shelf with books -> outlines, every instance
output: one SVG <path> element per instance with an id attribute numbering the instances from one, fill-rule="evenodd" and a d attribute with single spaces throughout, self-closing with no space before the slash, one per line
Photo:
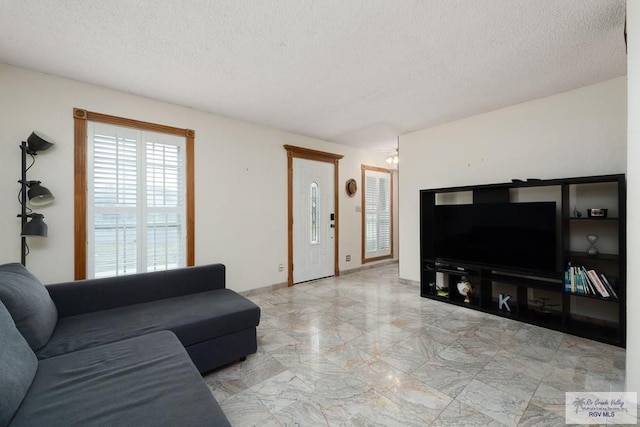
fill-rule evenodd
<path id="1" fill-rule="evenodd" d="M 573 265 L 570 262 L 565 272 L 564 291 L 572 294 L 590 296 L 606 299 L 618 300 L 619 298 L 614 285 L 616 284 L 613 278 L 609 278 L 604 273 L 600 273 L 593 269 L 589 269 L 583 265 Z"/>
<path id="2" fill-rule="evenodd" d="M 600 301 L 610 302 L 615 304 L 619 303 L 619 299 L 615 298 L 604 298 L 600 296 L 594 295 L 589 294 L 589 295 L 577 293 L 578 292 L 568 292 L 569 295 L 577 297 L 582 298 Z"/>
<path id="3" fill-rule="evenodd" d="M 624 175 L 614 175 L 591 181 L 578 180 L 566 183 L 563 187 L 563 260 L 565 267 L 565 278 L 564 289 L 566 312 L 566 323 L 568 331 L 575 334 L 624 347 L 626 340 L 626 187 Z M 599 217 L 588 216 L 595 211 L 605 216 Z"/>

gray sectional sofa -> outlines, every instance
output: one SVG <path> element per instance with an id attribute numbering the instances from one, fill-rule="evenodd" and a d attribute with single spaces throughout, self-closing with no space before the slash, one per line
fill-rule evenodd
<path id="1" fill-rule="evenodd" d="M 20 264 L 0 265 L 0 385 L 0 426 L 45 425 L 179 425 L 183 426 L 230 425 L 201 377 L 201 373 L 244 358 L 257 350 L 256 330 L 260 317 L 260 308 L 244 297 L 225 288 L 225 266 L 218 264 L 158 272 L 72 282 L 44 286 Z"/>

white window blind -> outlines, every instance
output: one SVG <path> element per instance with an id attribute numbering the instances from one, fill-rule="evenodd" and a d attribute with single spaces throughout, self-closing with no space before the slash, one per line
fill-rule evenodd
<path id="1" fill-rule="evenodd" d="M 364 172 L 364 232 L 364 257 L 365 259 L 389 256 L 392 254 L 391 193 L 391 173 L 365 169 Z"/>
<path id="2" fill-rule="evenodd" d="M 139 130 L 101 123 L 88 122 L 88 176 L 87 180 L 88 240 L 88 277 L 104 277 L 175 268 L 186 266 L 186 202 L 185 139 L 178 136 Z"/>

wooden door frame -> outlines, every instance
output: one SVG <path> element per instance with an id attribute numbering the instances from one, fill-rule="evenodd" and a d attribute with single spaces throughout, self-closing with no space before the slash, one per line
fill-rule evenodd
<path id="1" fill-rule="evenodd" d="M 334 263 L 334 275 L 339 277 L 339 194 L 338 190 L 339 170 L 339 162 L 344 156 L 291 145 L 283 145 L 287 152 L 287 170 L 288 178 L 287 183 L 288 213 L 288 286 L 293 286 L 293 203 L 293 159 L 297 158 L 323 162 L 334 164 L 334 212 L 335 216 Z"/>

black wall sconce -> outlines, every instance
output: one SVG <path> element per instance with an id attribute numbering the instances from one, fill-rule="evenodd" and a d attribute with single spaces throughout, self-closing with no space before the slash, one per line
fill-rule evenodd
<path id="1" fill-rule="evenodd" d="M 22 154 L 22 175 L 19 181 L 21 188 L 18 199 L 21 205 L 21 213 L 17 215 L 21 220 L 21 243 L 22 247 L 21 258 L 21 263 L 26 266 L 26 255 L 30 252 L 26 240 L 26 236 L 38 236 L 47 237 L 48 227 L 43 221 L 44 215 L 34 212 L 26 206 L 28 200 L 32 206 L 44 206 L 53 202 L 54 197 L 50 191 L 45 187 L 40 185 L 42 181 L 28 181 L 26 177 L 27 171 L 32 167 L 35 162 L 35 157 L 39 151 L 44 151 L 50 148 L 53 144 L 47 141 L 33 131 L 26 141 L 22 141 L 20 146 Z M 32 162 L 27 168 L 27 155 L 31 156 Z"/>

